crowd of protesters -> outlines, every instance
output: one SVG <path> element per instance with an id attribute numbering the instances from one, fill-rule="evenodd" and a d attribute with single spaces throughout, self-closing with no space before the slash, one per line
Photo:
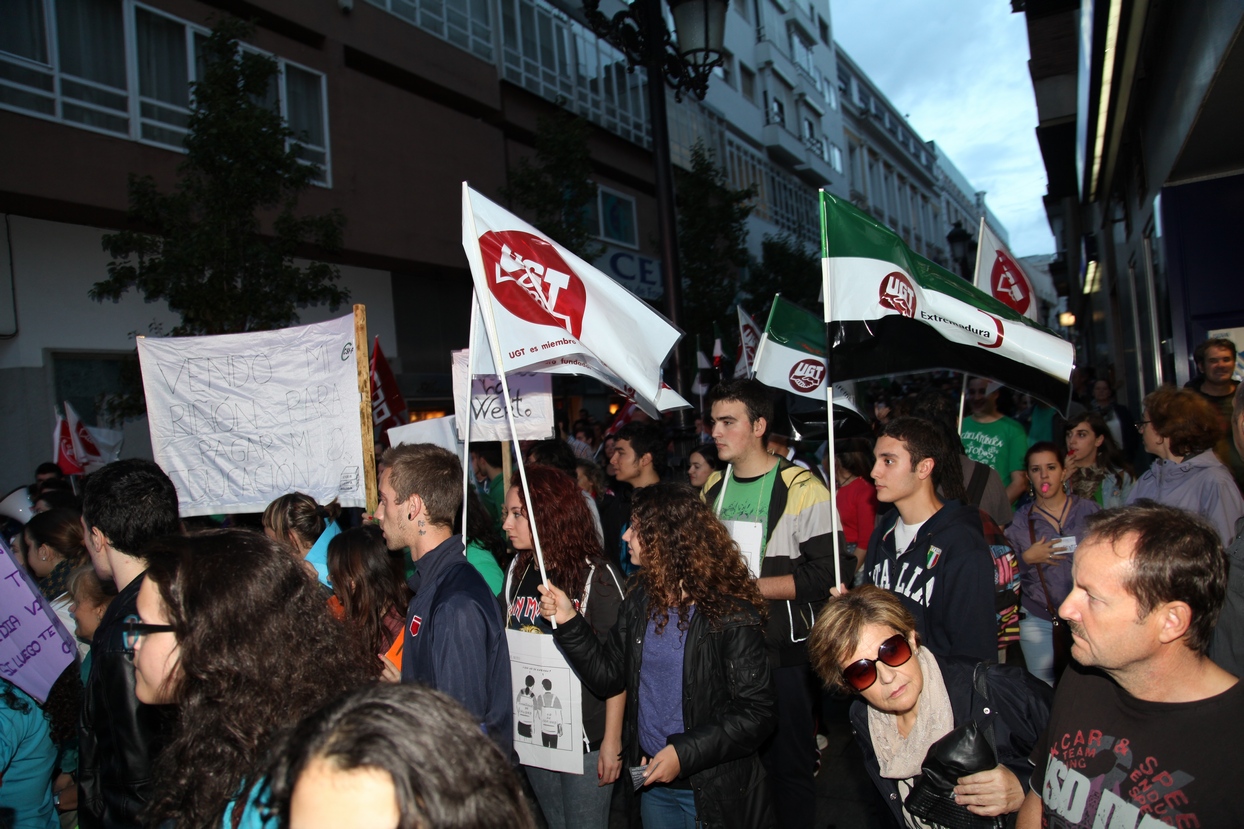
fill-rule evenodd
<path id="1" fill-rule="evenodd" d="M 690 440 L 634 411 L 607 428 L 584 410 L 517 454 L 501 443 L 471 444 L 466 470 L 453 452 L 426 444 L 390 448 L 378 459 L 379 506 L 371 517 L 297 492 L 276 497 L 262 515 L 183 520 L 172 481 L 151 461 L 119 460 L 72 482 L 50 463 L 37 469 L 29 520 L 9 524 L 10 545 L 79 649 L 43 705 L 0 677 L 0 827 L 171 827 L 741 827 L 814 826 L 822 695 L 853 698 L 848 719 L 876 795 L 879 826 L 1055 826 L 1244 825 L 1226 777 L 1244 720 L 1244 497 L 1244 388 L 1233 379 L 1235 344 L 1211 339 L 1195 352 L 1200 375 L 1186 388 L 1161 387 L 1130 410 L 1118 401 L 1110 376 L 1078 370 L 1065 413 L 985 379 L 942 374 L 859 385 L 860 417 L 836 443 L 796 441 L 779 395 L 750 379 L 717 384 Z M 541 635 L 583 689 L 572 697 L 509 650 L 513 635 Z M 524 746 L 574 751 L 573 766 L 552 770 Z"/>

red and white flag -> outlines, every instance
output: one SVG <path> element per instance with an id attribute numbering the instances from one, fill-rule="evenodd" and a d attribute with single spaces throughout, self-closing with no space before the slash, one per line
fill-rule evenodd
<path id="1" fill-rule="evenodd" d="M 123 441 L 123 433 L 118 430 L 89 426 L 80 418 L 71 404 L 67 401 L 62 402 L 76 460 L 86 471 L 90 472 L 118 459 Z"/>
<path id="2" fill-rule="evenodd" d="M 620 285 L 525 222 L 474 191 L 463 182 L 463 245 L 469 262 L 486 332 L 497 348 L 504 370 L 587 375 L 623 392 L 654 417 L 664 401 L 674 402 L 668 392 L 662 393 L 661 365 L 682 335 L 671 323 Z M 497 374 L 491 360 L 482 359 L 489 351 L 473 348 L 474 374 Z"/>
<path id="3" fill-rule="evenodd" d="M 737 305 L 740 332 L 739 339 L 739 346 L 736 353 L 736 364 L 733 375 L 734 379 L 746 378 L 751 376 L 756 350 L 760 340 L 762 332 L 753 319 L 741 306 Z"/>
<path id="4" fill-rule="evenodd" d="M 384 434 L 388 429 L 403 425 L 408 422 L 406 402 L 400 391 L 394 374 L 381 348 L 378 335 L 374 340 L 370 364 L 371 384 L 371 400 L 373 424 L 377 434 Z"/>
<path id="5" fill-rule="evenodd" d="M 78 475 L 83 474 L 84 470 L 75 453 L 71 432 L 68 422 L 57 412 L 53 435 L 54 441 L 53 461 L 58 465 L 63 473 L 67 475 Z"/>
<path id="6" fill-rule="evenodd" d="M 982 216 L 979 231 L 979 246 L 975 282 L 977 288 L 1005 304 L 1020 314 L 1036 322 L 1041 322 L 1038 318 L 1038 302 L 1032 281 L 998 236 L 990 229 Z"/>

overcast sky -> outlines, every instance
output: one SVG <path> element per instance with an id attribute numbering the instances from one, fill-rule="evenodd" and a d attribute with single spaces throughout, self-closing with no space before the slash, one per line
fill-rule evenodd
<path id="1" fill-rule="evenodd" d="M 935 140 L 975 189 L 987 191 L 986 203 L 1009 232 L 1012 252 L 1019 256 L 1054 253 L 1054 245 L 1041 200 L 1048 184 L 1035 133 L 1037 118 L 1033 90 L 1027 67 L 1029 55 L 1023 14 L 1012 14 L 1010 0 L 829 0 L 835 39 L 925 140 Z"/>

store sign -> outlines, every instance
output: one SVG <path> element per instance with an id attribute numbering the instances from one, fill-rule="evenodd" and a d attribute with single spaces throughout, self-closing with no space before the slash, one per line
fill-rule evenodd
<path id="1" fill-rule="evenodd" d="M 659 299 L 663 294 L 661 267 L 659 260 L 638 253 L 634 251 L 606 244 L 606 252 L 593 263 L 599 269 L 640 298 L 645 299 Z"/>

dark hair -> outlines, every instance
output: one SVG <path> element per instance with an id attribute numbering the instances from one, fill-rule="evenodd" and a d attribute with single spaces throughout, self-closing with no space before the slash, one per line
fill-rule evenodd
<path id="1" fill-rule="evenodd" d="M 655 621 L 658 633 L 662 631 L 669 618 L 669 608 L 677 609 L 679 630 L 686 630 L 689 623 L 689 609 L 692 602 L 714 628 L 740 604 L 751 604 L 763 620 L 768 616 L 768 606 L 750 575 L 736 544 L 710 507 L 701 500 L 697 491 L 684 483 L 660 483 L 636 490 L 632 497 L 631 527 L 638 540 L 643 559 L 639 577 L 647 591 L 649 617 Z M 690 599 L 681 597 L 684 589 Z"/>
<path id="2" fill-rule="evenodd" d="M 597 499 L 603 498 L 607 485 L 603 469 L 595 461 L 587 459 L 576 459 L 576 472 L 581 471 L 588 479 L 592 487 L 591 494 Z"/>
<path id="3" fill-rule="evenodd" d="M 1116 479 L 1121 485 L 1122 481 L 1120 473 L 1124 471 L 1131 473 L 1132 466 L 1117 443 L 1103 417 L 1096 412 L 1086 411 L 1081 414 L 1068 419 L 1065 432 L 1069 433 L 1082 423 L 1086 423 L 1095 436 L 1105 438 L 1097 451 L 1097 466 L 1116 476 Z M 1129 424 L 1123 423 L 1122 428 L 1129 428 Z"/>
<path id="4" fill-rule="evenodd" d="M 482 441 L 470 443 L 470 451 L 483 459 L 490 467 L 499 468 L 503 467 L 503 454 L 502 443 L 499 441 Z"/>
<path id="5" fill-rule="evenodd" d="M 1026 478 L 1028 471 L 1029 462 L 1032 456 L 1041 452 L 1048 452 L 1054 455 L 1059 466 L 1065 469 L 1065 459 L 1059 451 L 1057 446 L 1052 441 L 1039 441 L 1028 448 L 1024 456 L 1024 467 L 1023 471 Z"/>
<path id="6" fill-rule="evenodd" d="M 709 394 L 708 401 L 710 408 L 718 402 L 739 402 L 744 405 L 750 422 L 754 424 L 760 417 L 766 420 L 766 434 L 774 419 L 774 410 L 773 393 L 768 387 L 753 379 L 739 379 L 717 385 Z"/>
<path id="7" fill-rule="evenodd" d="M 935 488 L 941 489 L 947 498 L 960 499 L 964 490 L 961 467 L 958 454 L 948 443 L 940 428 L 933 422 L 920 418 L 905 416 L 891 420 L 885 427 L 882 435 L 902 442 L 911 458 L 912 471 L 924 459 L 929 458 L 935 461 L 931 477 Z"/>
<path id="8" fill-rule="evenodd" d="M 146 544 L 153 539 L 179 532 L 178 496 L 171 480 L 155 463 L 144 459 L 132 458 L 112 462 L 87 477 L 84 491 L 83 517 L 88 528 L 98 528 L 113 549 L 131 556 L 140 557 Z"/>
<path id="9" fill-rule="evenodd" d="M 627 440 L 639 461 L 645 454 L 650 454 L 652 459 L 652 470 L 660 477 L 665 469 L 667 461 L 666 452 L 667 443 L 659 425 L 649 422 L 637 422 L 633 421 L 622 427 L 615 436 L 616 440 Z"/>
<path id="10" fill-rule="evenodd" d="M 516 487 L 524 515 L 535 522 L 545 566 L 550 579 L 574 600 L 581 597 L 585 586 L 590 559 L 597 560 L 604 555 L 583 492 L 575 481 L 557 469 L 539 465 L 526 466 L 527 478 L 532 504 L 526 501 L 517 471 L 511 478 L 510 487 Z M 534 564 L 534 550 L 518 550 L 513 570 L 520 580 L 526 567 Z"/>
<path id="11" fill-rule="evenodd" d="M 291 535 L 297 539 L 297 552 L 302 555 L 313 546 L 331 522 L 335 522 L 342 509 L 336 499 L 323 506 L 309 495 L 298 491 L 280 496 L 269 504 L 263 513 L 262 522 L 264 527 L 272 531 L 279 542 L 288 543 Z"/>
<path id="12" fill-rule="evenodd" d="M 81 502 L 77 495 L 69 491 L 43 487 L 33 499 L 33 505 L 41 501 L 47 504 L 49 510 L 61 509 L 73 511 L 77 516 L 81 516 Z"/>
<path id="13" fill-rule="evenodd" d="M 1123 586 L 1137 599 L 1141 620 L 1164 602 L 1179 601 L 1187 603 L 1193 616 L 1184 642 L 1197 654 L 1205 654 L 1226 595 L 1228 564 L 1218 533 L 1206 520 L 1185 510 L 1159 504 L 1149 499 L 1141 499 L 1131 505 L 1099 512 L 1088 517 L 1082 545 L 1092 541 L 1104 541 L 1113 546 L 1132 539 L 1131 568 Z"/>
<path id="14" fill-rule="evenodd" d="M 179 708 L 175 735 L 156 761 L 153 794 L 143 823 L 155 825 L 169 820 L 186 827 L 220 826 L 226 805 L 262 778 L 264 756 L 276 736 L 292 723 L 375 674 L 377 658 L 355 646 L 342 624 L 330 617 L 319 582 L 284 546 L 248 530 L 210 530 L 186 537 L 166 537 L 149 546 L 147 578 L 157 587 L 179 646 L 179 677 L 171 689 Z"/>
<path id="15" fill-rule="evenodd" d="M 1214 348 L 1225 349 L 1231 352 L 1233 359 L 1238 353 L 1237 348 L 1235 344 L 1231 339 L 1222 337 L 1208 339 L 1198 344 L 1194 350 L 1194 362 L 1203 373 L 1204 369 L 1204 360 L 1206 355 L 1209 350 Z"/>
<path id="16" fill-rule="evenodd" d="M 1154 430 L 1167 440 L 1171 454 L 1178 457 L 1186 457 L 1212 448 L 1223 435 L 1223 422 L 1216 408 L 1201 395 L 1193 390 L 1164 386 L 1146 396 L 1144 400 L 1144 410 Z"/>
<path id="17" fill-rule="evenodd" d="M 808 652 L 811 665 L 816 673 L 831 690 L 842 692 L 854 692 L 842 676 L 842 663 L 859 648 L 861 632 L 868 625 L 880 625 L 907 636 L 916 630 L 915 618 L 895 593 L 871 584 L 864 584 L 844 594 L 830 599 L 816 621 L 808 640 Z"/>
<path id="18" fill-rule="evenodd" d="M 25 531 L 30 537 L 36 548 L 44 543 L 75 567 L 89 561 L 88 552 L 84 545 L 82 524 L 79 515 L 76 511 L 64 509 L 52 509 L 34 515 L 25 526 Z"/>
<path id="19" fill-rule="evenodd" d="M 433 444 L 402 444 L 386 450 L 382 458 L 398 503 L 403 503 L 412 495 L 417 494 L 424 503 L 429 522 L 433 525 L 452 528 L 457 514 L 462 504 L 462 466 L 456 454 Z"/>
<path id="20" fill-rule="evenodd" d="M 910 406 L 908 414 L 934 423 L 942 430 L 943 436 L 958 454 L 965 454 L 958 425 L 958 398 L 952 399 L 949 395 L 934 387 L 929 387 L 918 394 Z"/>
<path id="21" fill-rule="evenodd" d="M 319 760 L 340 771 L 371 769 L 386 772 L 394 786 L 399 813 L 398 829 L 534 829 L 535 824 L 526 804 L 517 777 L 504 756 L 459 703 L 444 694 L 417 684 L 389 685 L 380 683 L 349 693 L 299 723 L 281 745 L 268 772 L 272 808 L 279 814 L 281 826 L 289 826 L 291 795 L 310 762 Z"/>
<path id="22" fill-rule="evenodd" d="M 51 462 L 43 462 L 36 467 L 35 476 L 52 474 L 58 479 L 65 477 L 64 473 L 57 463 Z"/>
<path id="23" fill-rule="evenodd" d="M 871 480 L 871 471 L 875 464 L 875 457 L 872 450 L 872 441 L 865 439 L 853 438 L 837 441 L 835 447 L 835 458 L 845 471 L 853 475 L 864 479 Z"/>
<path id="24" fill-rule="evenodd" d="M 568 443 L 563 440 L 555 439 L 545 439 L 532 444 L 527 451 L 527 459 L 532 463 L 552 467 L 569 474 L 572 478 L 576 477 L 576 463 L 577 459 Z"/>
<path id="25" fill-rule="evenodd" d="M 76 660 L 65 668 L 50 688 L 45 701 L 41 707 L 44 715 L 49 722 L 51 742 L 58 747 L 78 737 L 78 724 L 82 701 L 83 687 L 80 668 Z"/>
<path id="26" fill-rule="evenodd" d="M 715 443 L 699 443 L 694 446 L 688 454 L 698 454 L 703 457 L 706 463 L 712 470 L 717 471 L 724 469 L 726 465 L 720 460 L 718 449 Z"/>
<path id="27" fill-rule="evenodd" d="M 409 592 L 404 580 L 400 559 L 390 555 L 381 528 L 373 523 L 343 531 L 329 542 L 327 550 L 327 565 L 334 592 L 344 609 L 346 625 L 356 637 L 367 654 L 382 654 L 392 644 L 384 624 L 385 617 L 394 609 L 404 612 L 409 600 Z"/>
<path id="28" fill-rule="evenodd" d="M 475 488 L 471 487 L 467 489 L 467 525 L 465 534 L 462 529 L 461 511 L 456 515 L 453 528 L 454 533 L 462 534 L 465 542 L 472 542 L 488 551 L 503 571 L 509 558 L 504 534 L 500 531 L 498 521 L 503 519 L 494 519 Z"/>

